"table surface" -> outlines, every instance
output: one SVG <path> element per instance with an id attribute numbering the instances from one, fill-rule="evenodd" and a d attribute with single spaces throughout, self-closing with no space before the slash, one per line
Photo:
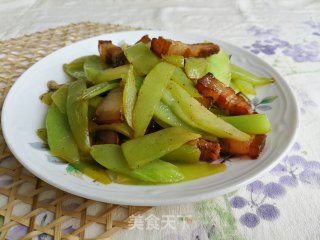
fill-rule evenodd
<path id="1" fill-rule="evenodd" d="M 235 1 L 231 0 L 201 1 L 182 0 L 172 1 L 167 0 L 159 1 L 134 0 L 104 1 L 95 0 L 87 1 L 80 1 L 0 0 L 0 40 L 17 37 L 26 34 L 72 23 L 86 21 L 119 24 L 150 29 L 187 32 L 200 34 L 228 41 L 251 51 L 269 63 L 281 73 L 294 91 L 300 110 L 300 129 L 295 143 L 286 158 L 282 159 L 275 168 L 247 186 L 235 192 L 210 200 L 197 203 L 158 207 L 145 215 L 135 218 L 136 225 L 130 230 L 122 231 L 114 236 L 113 239 L 188 239 L 192 240 L 219 239 L 320 239 L 320 125 L 320 116 L 319 112 L 320 96 L 317 91 L 320 87 L 320 2 L 312 0 L 243 0 Z"/>

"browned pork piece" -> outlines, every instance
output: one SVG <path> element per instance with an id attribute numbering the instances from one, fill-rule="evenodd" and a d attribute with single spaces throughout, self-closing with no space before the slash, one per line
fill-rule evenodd
<path id="1" fill-rule="evenodd" d="M 151 42 L 151 40 L 148 35 L 144 35 L 141 39 L 137 41 L 137 43 L 141 42 L 147 44 Z"/>
<path id="2" fill-rule="evenodd" d="M 200 160 L 202 161 L 211 162 L 218 159 L 220 156 L 220 152 L 221 148 L 219 143 L 217 142 L 213 142 L 202 139 L 198 139 L 197 141 L 196 139 L 197 146 L 200 150 L 201 151 Z"/>
<path id="3" fill-rule="evenodd" d="M 205 43 L 189 44 L 183 43 L 179 41 L 175 41 L 168 39 L 166 39 L 161 36 L 157 38 L 153 38 L 151 42 L 151 49 L 154 53 L 160 57 L 163 55 L 181 55 L 185 57 L 207 57 L 211 55 L 219 52 L 219 46 L 213 43 Z"/>
<path id="4" fill-rule="evenodd" d="M 228 115 L 243 115 L 252 114 L 253 112 L 251 105 L 247 102 L 245 98 L 238 94 L 236 94 L 234 90 L 213 77 L 212 73 L 208 73 L 197 81 L 196 87 L 200 94 L 201 94 L 205 97 L 210 97 L 214 100 L 214 104 L 218 106 L 221 110 L 225 111 Z"/>
<path id="5" fill-rule="evenodd" d="M 220 139 L 219 142 L 221 146 L 221 152 L 226 154 L 230 154 L 233 156 L 241 156 L 245 155 L 251 158 L 252 159 L 257 159 L 265 144 L 266 136 L 265 134 L 258 134 L 256 135 L 252 135 L 249 141 L 239 141 L 231 139 Z"/>
<path id="6" fill-rule="evenodd" d="M 110 91 L 108 94 L 102 101 L 98 106 L 96 110 L 96 116 L 95 121 L 99 124 L 107 124 L 121 122 L 124 120 L 122 112 L 122 103 L 123 89 L 120 87 Z"/>
<path id="7" fill-rule="evenodd" d="M 109 41 L 99 40 L 98 47 L 101 59 L 106 63 L 111 66 L 114 67 L 120 66 L 125 64 L 128 63 L 128 62 L 121 47 L 119 47 L 113 44 L 112 41 Z"/>

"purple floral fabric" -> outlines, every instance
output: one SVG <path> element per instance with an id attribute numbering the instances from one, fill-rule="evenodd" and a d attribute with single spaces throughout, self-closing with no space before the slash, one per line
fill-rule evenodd
<path id="1" fill-rule="evenodd" d="M 253 35 L 257 39 L 249 45 L 245 45 L 244 48 L 248 49 L 253 53 L 263 55 L 275 55 L 277 54 L 285 56 L 295 62 L 320 62 L 320 45 L 319 41 L 315 40 L 294 42 L 289 41 L 280 36 L 279 32 L 274 29 L 262 29 L 254 26 L 248 29 L 248 32 Z M 305 26 L 310 28 L 319 30 L 319 23 L 306 22 Z M 320 36 L 320 32 L 314 32 L 311 34 L 315 35 Z"/>

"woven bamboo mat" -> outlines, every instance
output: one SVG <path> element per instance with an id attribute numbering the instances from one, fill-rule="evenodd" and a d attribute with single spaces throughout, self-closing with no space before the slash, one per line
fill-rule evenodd
<path id="1" fill-rule="evenodd" d="M 109 239 L 116 232 L 129 226 L 129 216 L 144 213 L 151 207 L 139 207 L 119 205 L 98 202 L 74 196 L 49 185 L 27 172 L 14 158 L 6 146 L 2 134 L 0 134 L 0 239 L 88 239 Z M 0 106 L 14 81 L 29 67 L 34 63 L 50 53 L 73 42 L 100 34 L 121 31 L 135 30 L 129 27 L 114 25 L 85 22 L 56 28 L 0 42 Z"/>

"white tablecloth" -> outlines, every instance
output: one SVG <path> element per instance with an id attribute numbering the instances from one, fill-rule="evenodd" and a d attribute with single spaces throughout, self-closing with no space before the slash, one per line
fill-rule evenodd
<path id="1" fill-rule="evenodd" d="M 174 206 L 159 207 L 140 219 L 143 224 L 117 234 L 113 239 L 182 239 L 193 240 L 216 239 L 308 239 L 313 240 L 320 239 L 320 164 L 320 116 L 319 112 L 320 96 L 320 2 L 315 0 L 241 0 L 237 1 L 227 0 L 205 1 L 180 0 L 174 1 L 164 0 L 160 1 L 134 0 L 102 1 L 96 0 L 80 1 L 0 0 L 0 39 L 6 39 L 75 22 L 88 21 L 120 24 L 151 29 L 188 32 L 201 34 L 225 40 L 248 49 L 267 61 L 283 75 L 294 91 L 300 106 L 301 124 L 297 140 L 287 158 L 283 159 L 274 169 L 253 183 L 231 194 L 204 202 Z"/>

